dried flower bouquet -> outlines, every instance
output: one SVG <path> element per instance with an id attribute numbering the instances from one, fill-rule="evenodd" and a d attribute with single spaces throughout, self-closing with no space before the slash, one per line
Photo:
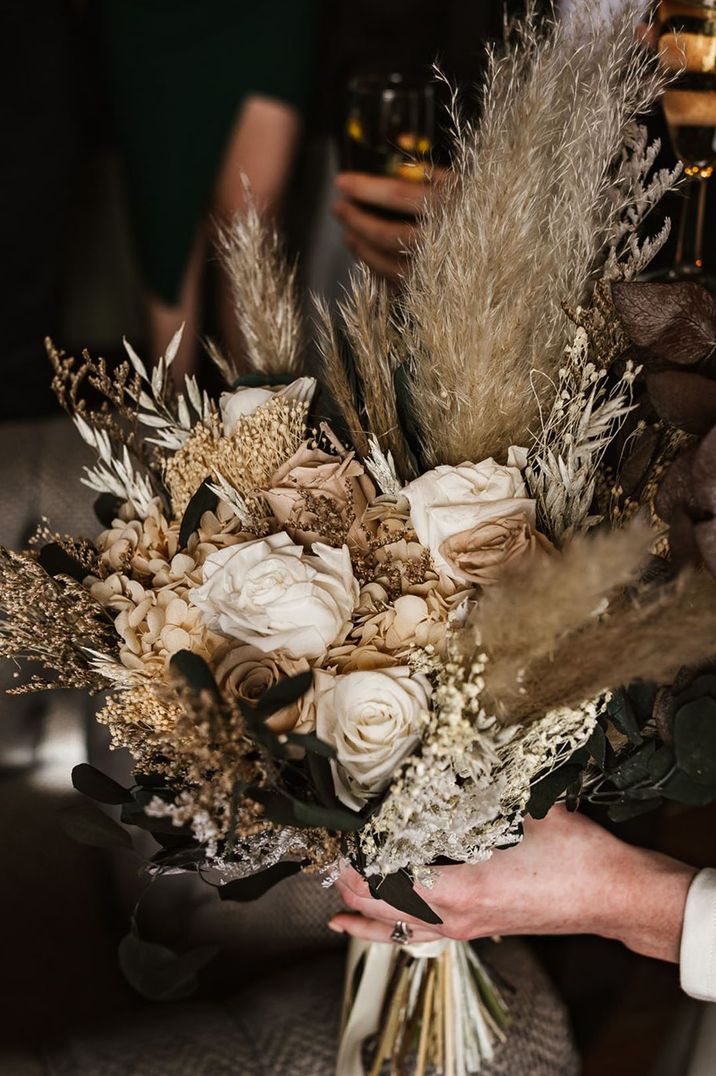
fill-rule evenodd
<path id="1" fill-rule="evenodd" d="M 440 921 L 411 886 L 416 878 L 428 884 L 439 861 L 477 862 L 520 838 L 525 811 L 540 817 L 560 795 L 609 803 L 615 819 L 671 798 L 694 804 L 716 799 L 716 597 L 713 522 L 716 308 L 695 285 L 646 285 L 633 282 L 667 236 L 640 238 L 640 224 L 678 175 L 651 171 L 658 151 L 635 120 L 663 90 L 662 73 L 633 40 L 634 4 L 625 0 L 607 27 L 589 5 L 570 22 L 542 28 L 531 15 L 490 58 L 479 126 L 455 117 L 454 171 L 427 214 L 402 292 L 394 299 L 365 269 L 356 270 L 337 325 L 317 302 L 322 373 L 308 377 L 294 272 L 253 209 L 225 235 L 222 251 L 253 372 L 245 376 L 214 349 L 228 388 L 215 403 L 189 378 L 181 395 L 171 387 L 179 334 L 150 372 L 127 343 L 127 362 L 110 372 L 102 360 L 68 358 L 48 342 L 56 392 L 98 459 L 85 476 L 105 528 L 93 541 L 43 533 L 30 551 L 0 555 L 1 653 L 42 668 L 17 689 L 82 686 L 107 695 L 99 717 L 136 761 L 135 785 L 127 790 L 86 765 L 76 767 L 75 785 L 99 802 L 121 804 L 122 821 L 154 832 L 160 844 L 149 871 L 208 870 L 224 899 L 250 899 L 301 868 L 320 869 L 329 881 L 347 859 L 363 873 L 375 895 L 431 923 Z M 476 1071 L 503 1032 L 504 1012 L 479 960 L 462 948 L 435 971 L 413 960 L 410 1019 L 391 1019 L 378 1054 L 397 1063 L 415 1036 L 421 1064 L 456 1073 Z M 127 843 L 127 830 L 82 808 L 65 819 L 83 838 Z M 449 1010 L 454 1054 L 428 1027 Z M 96 408 L 85 401 L 85 385 L 104 399 Z M 444 970 L 451 958 L 461 966 L 457 980 Z"/>

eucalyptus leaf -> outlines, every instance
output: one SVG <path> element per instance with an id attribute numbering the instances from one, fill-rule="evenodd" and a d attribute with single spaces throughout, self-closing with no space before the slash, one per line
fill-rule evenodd
<path id="1" fill-rule="evenodd" d="M 689 806 L 704 806 L 716 801 L 716 787 L 708 787 L 695 781 L 682 770 L 677 770 L 659 789 L 664 798 Z"/>
<path id="2" fill-rule="evenodd" d="M 251 709 L 255 715 L 264 719 L 269 717 L 297 701 L 309 690 L 313 682 L 313 673 L 311 670 L 280 680 L 264 694 Z"/>
<path id="3" fill-rule="evenodd" d="M 282 861 L 264 870 L 250 876 L 233 881 L 218 887 L 219 896 L 221 900 L 241 902 L 249 902 L 259 899 L 274 886 L 280 882 L 301 872 L 302 866 L 301 862 L 287 861 Z"/>
<path id="4" fill-rule="evenodd" d="M 81 843 L 95 847 L 133 849 L 133 844 L 130 834 L 112 818 L 89 801 L 83 801 L 60 809 L 58 813 L 59 824 L 67 836 Z"/>
<path id="5" fill-rule="evenodd" d="M 232 390 L 244 387 L 250 388 L 263 387 L 276 387 L 290 384 L 296 380 L 296 375 L 290 372 L 282 373 L 249 373 L 239 376 L 231 386 Z"/>
<path id="6" fill-rule="evenodd" d="M 201 656 L 188 650 L 180 650 L 173 655 L 170 660 L 170 667 L 181 676 L 195 692 L 208 691 L 216 698 L 220 697 L 214 677 L 208 664 Z"/>
<path id="7" fill-rule="evenodd" d="M 611 805 L 608 810 L 608 816 L 612 822 L 624 822 L 649 812 L 659 807 L 663 802 L 661 798 L 657 796 L 652 796 L 651 798 L 640 800 L 627 800 L 623 802 Z"/>
<path id="8" fill-rule="evenodd" d="M 248 797 L 263 805 L 265 815 L 268 819 L 281 825 L 291 825 L 307 828 L 324 828 L 339 832 L 354 832 L 360 829 L 364 823 L 363 817 L 344 808 L 328 807 L 317 804 L 309 804 L 283 794 L 264 789 L 250 788 L 247 792 Z"/>
<path id="9" fill-rule="evenodd" d="M 123 503 L 121 498 L 109 492 L 102 492 L 95 500 L 93 505 L 96 517 L 103 526 L 108 529 L 111 528 L 113 522 L 119 515 L 119 511 Z"/>
<path id="10" fill-rule="evenodd" d="M 650 776 L 650 764 L 657 747 L 655 740 L 649 740 L 640 747 L 632 754 L 620 761 L 617 766 L 609 775 L 611 780 L 618 789 L 623 790 L 637 783 L 649 780 Z"/>
<path id="11" fill-rule="evenodd" d="M 159 817 L 152 817 L 146 814 L 139 804 L 122 804 L 120 817 L 122 822 L 147 831 L 153 834 L 164 833 L 181 836 L 182 835 L 188 836 L 190 831 L 186 826 L 180 827 L 173 824 L 172 818 L 167 816 Z"/>
<path id="12" fill-rule="evenodd" d="M 601 725 L 597 724 L 594 729 L 586 745 L 590 755 L 601 769 L 605 768 L 607 740 L 604 730 Z"/>
<path id="13" fill-rule="evenodd" d="M 686 703 L 677 710 L 674 722 L 674 735 L 676 758 L 679 768 L 697 783 L 708 786 L 716 786 L 716 699 L 709 697 L 702 697 Z"/>
<path id="14" fill-rule="evenodd" d="M 76 790 L 96 801 L 109 805 L 117 805 L 132 802 L 133 798 L 130 790 L 124 787 L 110 777 L 88 763 L 81 763 L 72 769 L 72 783 Z"/>
<path id="15" fill-rule="evenodd" d="M 315 734 L 309 733 L 285 733 L 286 740 L 296 746 L 304 748 L 307 753 L 315 754 L 327 759 L 334 759 L 336 756 L 336 751 L 334 747 L 319 738 Z"/>
<path id="16" fill-rule="evenodd" d="M 127 980 L 139 995 L 150 1001 L 176 1001 L 192 996 L 198 985 L 197 973 L 219 952 L 218 946 L 204 945 L 179 955 L 167 947 L 144 941 L 134 929 L 121 940 L 118 953 L 120 967 Z"/>
<path id="17" fill-rule="evenodd" d="M 208 487 L 211 480 L 208 476 L 201 484 L 191 498 L 186 508 L 180 525 L 179 542 L 180 548 L 185 549 L 192 534 L 199 529 L 202 516 L 205 512 L 212 511 L 218 506 L 219 497 Z"/>
<path id="18" fill-rule="evenodd" d="M 641 744 L 643 740 L 632 704 L 625 690 L 620 689 L 615 691 L 607 706 L 607 713 L 614 726 L 634 744 Z"/>
<path id="19" fill-rule="evenodd" d="M 370 891 L 375 898 L 386 902 L 397 910 L 429 924 L 438 925 L 443 922 L 434 910 L 415 891 L 412 881 L 407 873 L 402 870 L 380 878 L 370 875 L 367 879 Z"/>
<path id="20" fill-rule="evenodd" d="M 38 555 L 39 563 L 49 576 L 66 575 L 81 583 L 89 573 L 87 569 L 75 558 L 57 543 L 47 543 L 40 551 Z"/>

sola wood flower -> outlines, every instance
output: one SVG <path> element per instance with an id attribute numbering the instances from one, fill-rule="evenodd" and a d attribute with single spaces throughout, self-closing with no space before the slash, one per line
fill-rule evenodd
<path id="1" fill-rule="evenodd" d="M 292 659 L 323 657 L 331 645 L 342 642 L 349 631 L 351 616 L 358 594 L 347 546 L 336 549 L 316 543 L 310 556 L 284 532 L 218 551 L 208 557 L 204 565 L 204 584 L 191 593 L 191 601 L 202 613 L 209 629 L 253 645 L 264 652 L 282 652 Z"/>
<path id="2" fill-rule="evenodd" d="M 178 552 L 178 523 L 166 521 L 157 502 L 144 520 L 118 518 L 97 540 L 101 563 L 110 573 L 104 580 L 90 576 L 84 581 L 93 597 L 116 614 L 115 627 L 121 639 L 119 657 L 125 667 L 157 676 L 163 676 L 169 658 L 179 650 L 188 649 L 208 659 L 226 645 L 222 639 L 208 631 L 200 612 L 188 602 L 189 591 L 203 582 L 202 566 L 206 558 L 221 548 L 235 544 L 243 539 L 235 530 L 237 522 L 226 506 L 220 503 L 216 513 L 206 512 L 186 552 Z M 130 515 L 126 507 L 121 514 Z"/>
<path id="3" fill-rule="evenodd" d="M 406 486 L 403 492 L 410 504 L 412 521 L 418 538 L 430 551 L 437 568 L 462 584 L 474 584 L 475 568 L 479 571 L 483 557 L 479 551 L 486 545 L 495 546 L 495 533 L 482 531 L 482 525 L 488 521 L 503 521 L 515 515 L 533 532 L 536 524 L 536 503 L 529 495 L 521 473 L 527 462 L 525 449 L 511 447 L 504 467 L 490 458 L 477 464 L 465 463 L 458 466 L 440 466 L 422 475 Z M 529 541 L 511 542 L 504 551 L 514 556 L 531 548 Z M 473 551 L 477 556 L 472 563 L 469 556 Z"/>
<path id="4" fill-rule="evenodd" d="M 237 698 L 252 705 L 258 703 L 267 691 L 282 679 L 308 671 L 310 667 L 305 659 L 296 660 L 264 653 L 250 644 L 231 649 L 222 659 L 215 670 L 215 675 L 218 686 L 227 696 Z M 312 687 L 299 700 L 266 719 L 267 726 L 277 733 L 296 732 L 311 732 L 315 727 L 314 693 Z"/>
<path id="5" fill-rule="evenodd" d="M 279 524 L 297 541 L 307 545 L 317 541 L 326 541 L 330 544 L 344 544 L 366 546 L 365 521 L 366 510 L 376 494 L 374 485 L 352 452 L 338 458 L 306 443 L 273 474 L 269 488 L 262 492 Z"/>
<path id="6" fill-rule="evenodd" d="M 431 690 L 429 682 L 422 674 L 412 674 L 409 667 L 403 666 L 375 671 L 362 671 L 336 676 L 321 670 L 316 671 L 316 731 L 320 738 L 335 747 L 337 758 L 332 764 L 337 797 L 351 808 L 358 809 L 369 799 L 376 796 L 387 787 L 402 759 L 414 749 L 429 710 Z"/>

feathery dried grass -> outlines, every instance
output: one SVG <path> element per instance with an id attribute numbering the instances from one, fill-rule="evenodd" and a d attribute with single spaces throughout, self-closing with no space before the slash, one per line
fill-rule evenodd
<path id="1" fill-rule="evenodd" d="M 230 224 L 218 231 L 217 249 L 231 286 L 238 325 L 244 342 L 245 354 L 239 357 L 247 361 L 258 373 L 275 374 L 298 371 L 303 349 L 303 331 L 297 296 L 297 266 L 288 264 L 278 230 L 262 218 L 246 184 L 246 209 L 235 215 Z M 235 356 L 221 366 L 231 365 L 235 378 L 241 372 Z"/>
<path id="2" fill-rule="evenodd" d="M 608 24 L 599 19 L 594 0 L 586 0 L 572 19 L 553 24 L 543 36 L 533 9 L 502 56 L 490 52 L 480 126 L 464 125 L 456 115 L 456 156 L 453 178 L 444 183 L 443 196 L 428 206 L 408 278 L 403 302 L 405 339 L 414 374 L 414 410 L 430 465 L 503 455 L 511 443 L 523 443 L 537 422 L 539 402 L 548 407 L 569 331 L 562 304 L 576 307 L 587 301 L 594 272 L 617 233 L 623 205 L 613 188 L 614 165 L 636 114 L 649 109 L 665 83 L 656 60 L 634 41 L 633 21 L 640 4 L 634 0 L 619 0 Z"/>
<path id="3" fill-rule="evenodd" d="M 347 372 L 336 330 L 330 311 L 326 303 L 320 296 L 313 294 L 312 298 L 316 314 L 316 343 L 321 358 L 322 372 L 322 379 L 343 417 L 354 448 L 365 458 L 370 452 L 368 437 L 359 413 L 359 404 L 355 390 Z"/>
<path id="4" fill-rule="evenodd" d="M 510 712 L 513 719 L 550 711 L 556 707 L 576 705 L 586 698 L 593 698 L 607 688 L 615 688 L 637 679 L 668 684 L 680 668 L 712 658 L 716 650 L 716 585 L 712 579 L 694 571 L 686 571 L 672 584 L 660 588 L 642 601 L 587 625 L 577 634 L 562 641 L 551 656 L 533 664 L 520 685 L 525 695 L 515 701 Z"/>
<path id="5" fill-rule="evenodd" d="M 470 622 L 457 638 L 466 657 L 481 647 L 490 657 L 485 673 L 486 693 L 504 719 L 511 722 L 538 716 L 558 707 L 577 705 L 601 692 L 639 678 L 668 682 L 679 667 L 716 653 L 716 585 L 710 578 L 687 572 L 672 583 L 628 598 L 624 589 L 637 583 L 655 536 L 649 527 L 638 519 L 623 529 L 576 536 L 559 557 L 530 565 L 505 577 L 504 584 L 484 594 Z"/>
<path id="6" fill-rule="evenodd" d="M 363 403 L 371 432 L 375 435 L 383 452 L 392 454 L 399 476 L 406 481 L 415 476 L 410 454 L 402 432 L 397 411 L 394 380 L 396 336 L 387 289 L 385 282 L 377 280 L 365 264 L 360 263 L 351 274 L 350 284 L 344 299 L 337 304 L 352 352 L 361 386 Z"/>

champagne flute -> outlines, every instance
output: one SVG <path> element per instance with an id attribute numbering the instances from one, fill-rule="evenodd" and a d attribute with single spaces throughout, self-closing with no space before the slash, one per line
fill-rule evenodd
<path id="1" fill-rule="evenodd" d="M 434 81 L 410 77 L 399 72 L 386 75 L 371 74 L 355 77 L 349 82 L 347 112 L 341 137 L 340 154 L 340 169 L 380 175 L 396 176 L 420 182 L 429 176 L 436 136 L 436 89 Z M 402 215 L 372 206 L 370 212 L 392 219 L 404 219 Z"/>
<path id="2" fill-rule="evenodd" d="M 703 265 L 703 243 L 707 188 L 716 164 L 716 0 L 661 0 L 658 13 L 658 47 L 662 65 L 680 74 L 664 94 L 663 107 L 673 147 L 683 164 L 687 182 L 678 237 L 675 263 L 669 275 L 670 279 L 692 279 L 707 283 Z"/>

